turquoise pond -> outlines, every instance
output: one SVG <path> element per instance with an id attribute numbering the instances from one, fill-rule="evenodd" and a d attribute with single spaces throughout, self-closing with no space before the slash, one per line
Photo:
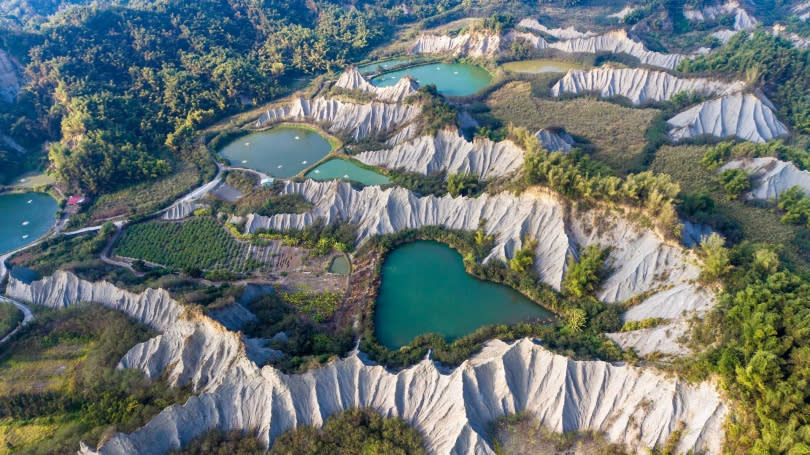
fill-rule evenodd
<path id="1" fill-rule="evenodd" d="M 20 194 L 10 194 L 0 195 L 0 254 L 8 252 L 31 243 L 46 234 L 54 224 L 56 220 L 55 215 L 58 209 L 57 201 L 47 194 L 43 193 L 24 193 Z"/>
<path id="2" fill-rule="evenodd" d="M 368 186 L 373 185 L 383 185 L 391 182 L 388 177 L 368 169 L 363 168 L 348 160 L 336 159 L 331 159 L 326 161 L 307 173 L 306 177 L 316 180 L 323 180 L 340 179 L 356 181 Z"/>
<path id="3" fill-rule="evenodd" d="M 387 256 L 382 266 L 382 280 L 375 310 L 375 332 L 379 342 L 390 349 L 397 349 L 409 343 L 418 335 L 428 333 L 437 333 L 450 340 L 469 334 L 483 326 L 493 324 L 511 324 L 524 321 L 552 318 L 552 313 L 511 288 L 494 283 L 480 280 L 466 273 L 461 256 L 449 247 L 435 242 L 419 241 L 399 246 Z"/>
<path id="4" fill-rule="evenodd" d="M 239 138 L 224 147 L 219 154 L 230 161 L 231 166 L 251 168 L 275 177 L 288 178 L 296 175 L 331 152 L 331 146 L 327 139 L 316 132 L 309 129 L 292 126 L 279 126 L 268 130 L 247 135 Z"/>
<path id="5" fill-rule="evenodd" d="M 401 70 L 383 74 L 372 79 L 373 84 L 380 87 L 394 86 L 404 75 L 411 75 L 421 86 L 435 84 L 438 91 L 444 94 L 454 96 L 464 96 L 473 94 L 490 83 L 492 78 L 491 74 L 481 67 L 469 64 L 457 63 L 436 63 L 411 67 Z"/>

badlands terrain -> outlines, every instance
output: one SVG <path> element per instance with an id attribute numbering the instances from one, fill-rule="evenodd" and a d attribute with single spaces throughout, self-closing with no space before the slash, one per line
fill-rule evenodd
<path id="1" fill-rule="evenodd" d="M 0 453 L 162 454 L 173 453 L 409 453 L 452 454 L 554 453 L 803 453 L 810 445 L 810 394 L 806 389 L 810 283 L 810 102 L 809 5 L 798 2 L 771 7 L 732 1 L 684 4 L 557 2 L 361 2 L 351 8 L 328 1 L 247 4 L 211 0 L 194 5 L 170 0 L 127 3 L 0 1 L 0 185 L 0 292 Z M 418 245 L 449 252 L 445 278 L 419 268 Z M 470 295 L 449 276 L 454 265 L 486 293 Z M 493 316 L 483 324 L 464 325 L 480 313 Z M 443 305 L 460 309 L 453 317 L 440 316 Z M 413 254 L 393 265 L 393 253 Z M 399 314 L 395 326 L 380 315 Z"/>

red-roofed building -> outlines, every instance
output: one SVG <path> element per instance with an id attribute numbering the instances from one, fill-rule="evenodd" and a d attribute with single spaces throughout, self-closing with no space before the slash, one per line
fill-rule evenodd
<path id="1" fill-rule="evenodd" d="M 72 206 L 77 206 L 85 203 L 87 199 L 83 196 L 77 195 L 71 195 L 68 200 L 67 205 Z"/>

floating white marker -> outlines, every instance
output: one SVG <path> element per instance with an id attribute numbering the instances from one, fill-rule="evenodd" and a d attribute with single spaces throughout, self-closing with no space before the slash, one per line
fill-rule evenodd
<path id="1" fill-rule="evenodd" d="M 283 167 L 282 165 L 278 165 L 277 168 L 279 168 L 279 169 Z"/>
<path id="2" fill-rule="evenodd" d="M 344 174 L 343 178 L 345 179 L 349 179 L 349 175 L 345 174 Z"/>
<path id="3" fill-rule="evenodd" d="M 314 172 L 315 174 L 319 174 L 320 172 L 321 171 L 316 169 Z"/>
<path id="4" fill-rule="evenodd" d="M 250 146 L 250 142 L 245 142 L 244 145 L 246 146 Z"/>
<path id="5" fill-rule="evenodd" d="M 26 178 L 22 178 L 18 181 L 21 183 L 25 183 L 27 179 Z"/>
<path id="6" fill-rule="evenodd" d="M 243 164 L 247 163 L 247 160 L 242 160 L 241 163 Z"/>
<path id="7" fill-rule="evenodd" d="M 457 75 L 458 73 L 458 71 L 455 71 L 454 74 Z"/>
<path id="8" fill-rule="evenodd" d="M 436 67 L 437 72 L 438 70 L 442 70 L 441 69 L 440 67 Z"/>
<path id="9" fill-rule="evenodd" d="M 299 136 L 295 136 L 295 140 L 300 140 L 300 137 Z"/>
<path id="10" fill-rule="evenodd" d="M 22 221 L 22 226 L 26 226 L 31 223 L 28 222 L 30 221 L 24 221 L 23 223 Z"/>
<path id="11" fill-rule="evenodd" d="M 26 234 L 21 237 L 22 239 L 26 239 L 30 236 Z"/>
<path id="12" fill-rule="evenodd" d="M 32 200 L 28 200 L 27 203 L 27 204 L 31 204 L 32 202 Z"/>
<path id="13" fill-rule="evenodd" d="M 307 163 L 307 161 L 305 160 L 300 163 L 306 165 Z"/>

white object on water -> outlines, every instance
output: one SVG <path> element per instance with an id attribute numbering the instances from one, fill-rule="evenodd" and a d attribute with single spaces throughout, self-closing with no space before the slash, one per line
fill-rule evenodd
<path id="1" fill-rule="evenodd" d="M 26 239 L 30 236 L 27 234 L 24 235 L 20 238 L 25 239 Z"/>
<path id="2" fill-rule="evenodd" d="M 458 71 L 454 71 L 453 75 L 454 74 L 456 75 L 459 74 Z"/>
<path id="3" fill-rule="evenodd" d="M 320 172 L 321 171 L 316 169 L 314 172 L 315 174 L 319 174 Z"/>
<path id="4" fill-rule="evenodd" d="M 241 163 L 243 164 L 247 163 L 247 160 L 242 160 Z"/>
<path id="5" fill-rule="evenodd" d="M 25 183 L 27 180 L 26 178 L 22 178 L 18 181 L 21 183 Z"/>
<path id="6" fill-rule="evenodd" d="M 295 136 L 295 140 L 299 140 L 301 138 L 299 136 Z"/>
<path id="7" fill-rule="evenodd" d="M 28 221 L 24 221 L 23 223 L 22 221 L 22 226 L 26 226 L 31 223 Z"/>
<path id="8" fill-rule="evenodd" d="M 245 142 L 244 145 L 246 146 L 250 146 L 250 142 Z"/>
<path id="9" fill-rule="evenodd" d="M 345 179 L 349 179 L 349 175 L 345 174 L 344 174 L 343 178 Z"/>
<path id="10" fill-rule="evenodd" d="M 282 165 L 278 165 L 277 168 L 279 168 L 279 169 L 283 167 Z"/>
<path id="11" fill-rule="evenodd" d="M 31 204 L 32 202 L 32 200 L 28 200 L 27 203 L 27 204 Z"/>
<path id="12" fill-rule="evenodd" d="M 307 161 L 305 160 L 300 163 L 306 165 L 307 163 Z"/>

